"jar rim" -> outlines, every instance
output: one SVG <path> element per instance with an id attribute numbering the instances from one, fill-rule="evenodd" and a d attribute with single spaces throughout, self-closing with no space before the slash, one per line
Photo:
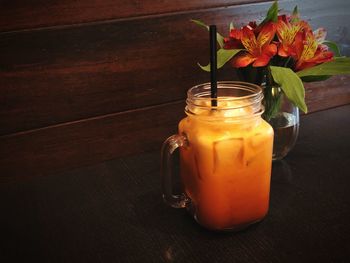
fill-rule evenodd
<path id="1" fill-rule="evenodd" d="M 246 82 L 238 81 L 218 81 L 217 84 L 218 91 L 224 88 L 232 88 L 244 90 L 251 93 L 247 95 L 234 97 L 232 96 L 223 97 L 218 94 L 218 98 L 210 98 L 210 92 L 211 84 L 210 82 L 199 84 L 190 88 L 187 92 L 187 99 L 191 101 L 193 99 L 200 101 L 211 99 L 209 100 L 231 101 L 244 100 L 257 98 L 258 100 L 262 100 L 263 94 L 263 89 L 259 86 L 255 84 Z M 199 93 L 194 93 L 194 89 L 195 90 L 201 88 L 206 91 Z"/>
<path id="2" fill-rule="evenodd" d="M 184 112 L 188 115 L 193 115 L 205 119 L 218 119 L 216 118 L 236 119 L 249 118 L 261 115 L 264 111 L 264 107 L 261 102 L 263 98 L 263 89 L 258 85 L 250 83 L 238 81 L 220 81 L 218 84 L 218 98 L 211 98 L 210 83 L 205 83 L 194 86 L 187 92 L 188 96 L 186 102 L 187 104 Z M 214 105 L 213 101 L 217 101 Z M 214 114 L 219 113 L 221 114 Z"/>

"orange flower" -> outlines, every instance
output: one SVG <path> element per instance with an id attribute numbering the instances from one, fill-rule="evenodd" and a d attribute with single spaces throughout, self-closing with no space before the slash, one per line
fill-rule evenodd
<path id="1" fill-rule="evenodd" d="M 242 30 L 240 29 L 231 29 L 230 33 L 229 38 L 224 38 L 224 49 L 238 49 L 242 48 L 242 44 L 241 40 L 242 36 Z"/>
<path id="2" fill-rule="evenodd" d="M 312 31 L 307 31 L 305 32 L 300 32 L 296 34 L 295 41 L 296 57 L 297 62 L 296 63 L 295 70 L 297 71 L 314 66 L 318 64 L 330 61 L 333 59 L 333 53 L 329 51 L 326 47 L 318 43 L 319 36 L 316 38 Z"/>
<path id="3" fill-rule="evenodd" d="M 295 19 L 293 20 L 297 22 L 290 22 L 288 18 L 284 15 L 278 17 L 277 27 L 276 29 L 278 38 L 280 42 L 279 44 L 278 51 L 278 55 L 284 57 L 295 56 L 296 54 L 294 42 L 297 33 L 301 31 L 305 26 L 304 20 L 303 22 L 298 22 L 300 21 Z"/>
<path id="4" fill-rule="evenodd" d="M 232 65 L 237 68 L 245 67 L 253 63 L 253 66 L 256 67 L 266 66 L 269 62 L 272 56 L 274 56 L 277 52 L 277 46 L 270 43 L 275 35 L 276 29 L 274 24 L 270 22 L 264 25 L 256 38 L 254 31 L 252 27 L 248 26 L 243 27 L 241 41 L 245 49 L 232 59 Z"/>

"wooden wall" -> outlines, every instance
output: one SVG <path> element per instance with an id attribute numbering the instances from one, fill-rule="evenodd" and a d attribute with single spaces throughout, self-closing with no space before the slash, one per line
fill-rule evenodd
<path id="1" fill-rule="evenodd" d="M 69 1 L 35 0 L 31 1 L 5 0 L 0 3 L 0 180 L 40 175 L 90 164 L 126 155 L 160 148 L 162 140 L 176 131 L 176 124 L 182 118 L 186 90 L 195 84 L 208 81 L 208 75 L 197 67 L 196 62 L 206 63 L 208 53 L 207 32 L 188 21 L 194 19 L 217 24 L 221 33 L 226 33 L 229 22 L 234 21 L 237 25 L 256 19 L 262 19 L 272 1 L 254 0 L 175 0 L 171 1 L 151 0 L 103 0 Z M 343 54 L 350 55 L 349 23 L 350 2 L 345 0 L 293 1 L 280 1 L 280 7 L 290 11 L 297 3 L 303 17 L 308 18 L 313 27 L 324 26 L 329 32 L 329 39 L 339 42 Z M 324 82 L 307 86 L 307 102 L 311 112 L 350 103 L 349 77 L 339 76 Z M 220 79 L 231 79 L 235 76 L 228 66 L 218 74 Z"/>

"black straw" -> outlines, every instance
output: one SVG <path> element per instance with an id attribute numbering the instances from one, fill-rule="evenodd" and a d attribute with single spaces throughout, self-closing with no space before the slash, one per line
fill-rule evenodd
<path id="1" fill-rule="evenodd" d="M 210 68 L 211 88 L 211 96 L 212 100 L 211 101 L 211 106 L 216 108 L 217 104 L 217 54 L 216 52 L 217 48 L 217 44 L 216 46 L 217 40 L 217 36 L 216 38 L 217 32 L 216 25 L 210 25 L 209 29 L 210 39 Z"/>

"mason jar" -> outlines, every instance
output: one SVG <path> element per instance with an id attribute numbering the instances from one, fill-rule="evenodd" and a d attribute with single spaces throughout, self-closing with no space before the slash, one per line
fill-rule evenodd
<path id="1" fill-rule="evenodd" d="M 197 222 L 206 228 L 214 230 L 239 230 L 263 219 L 268 212 L 273 142 L 273 128 L 260 117 L 264 110 L 262 104 L 263 95 L 261 87 L 246 82 L 218 82 L 217 98 L 211 98 L 210 83 L 201 84 L 188 89 L 185 112 L 187 116 L 181 120 L 178 126 L 178 134 L 169 137 L 163 144 L 161 166 L 163 198 L 171 206 L 177 208 L 187 208 Z M 174 194 L 172 183 L 172 154 L 179 147 L 180 157 L 180 174 L 183 190 L 182 194 Z"/>

